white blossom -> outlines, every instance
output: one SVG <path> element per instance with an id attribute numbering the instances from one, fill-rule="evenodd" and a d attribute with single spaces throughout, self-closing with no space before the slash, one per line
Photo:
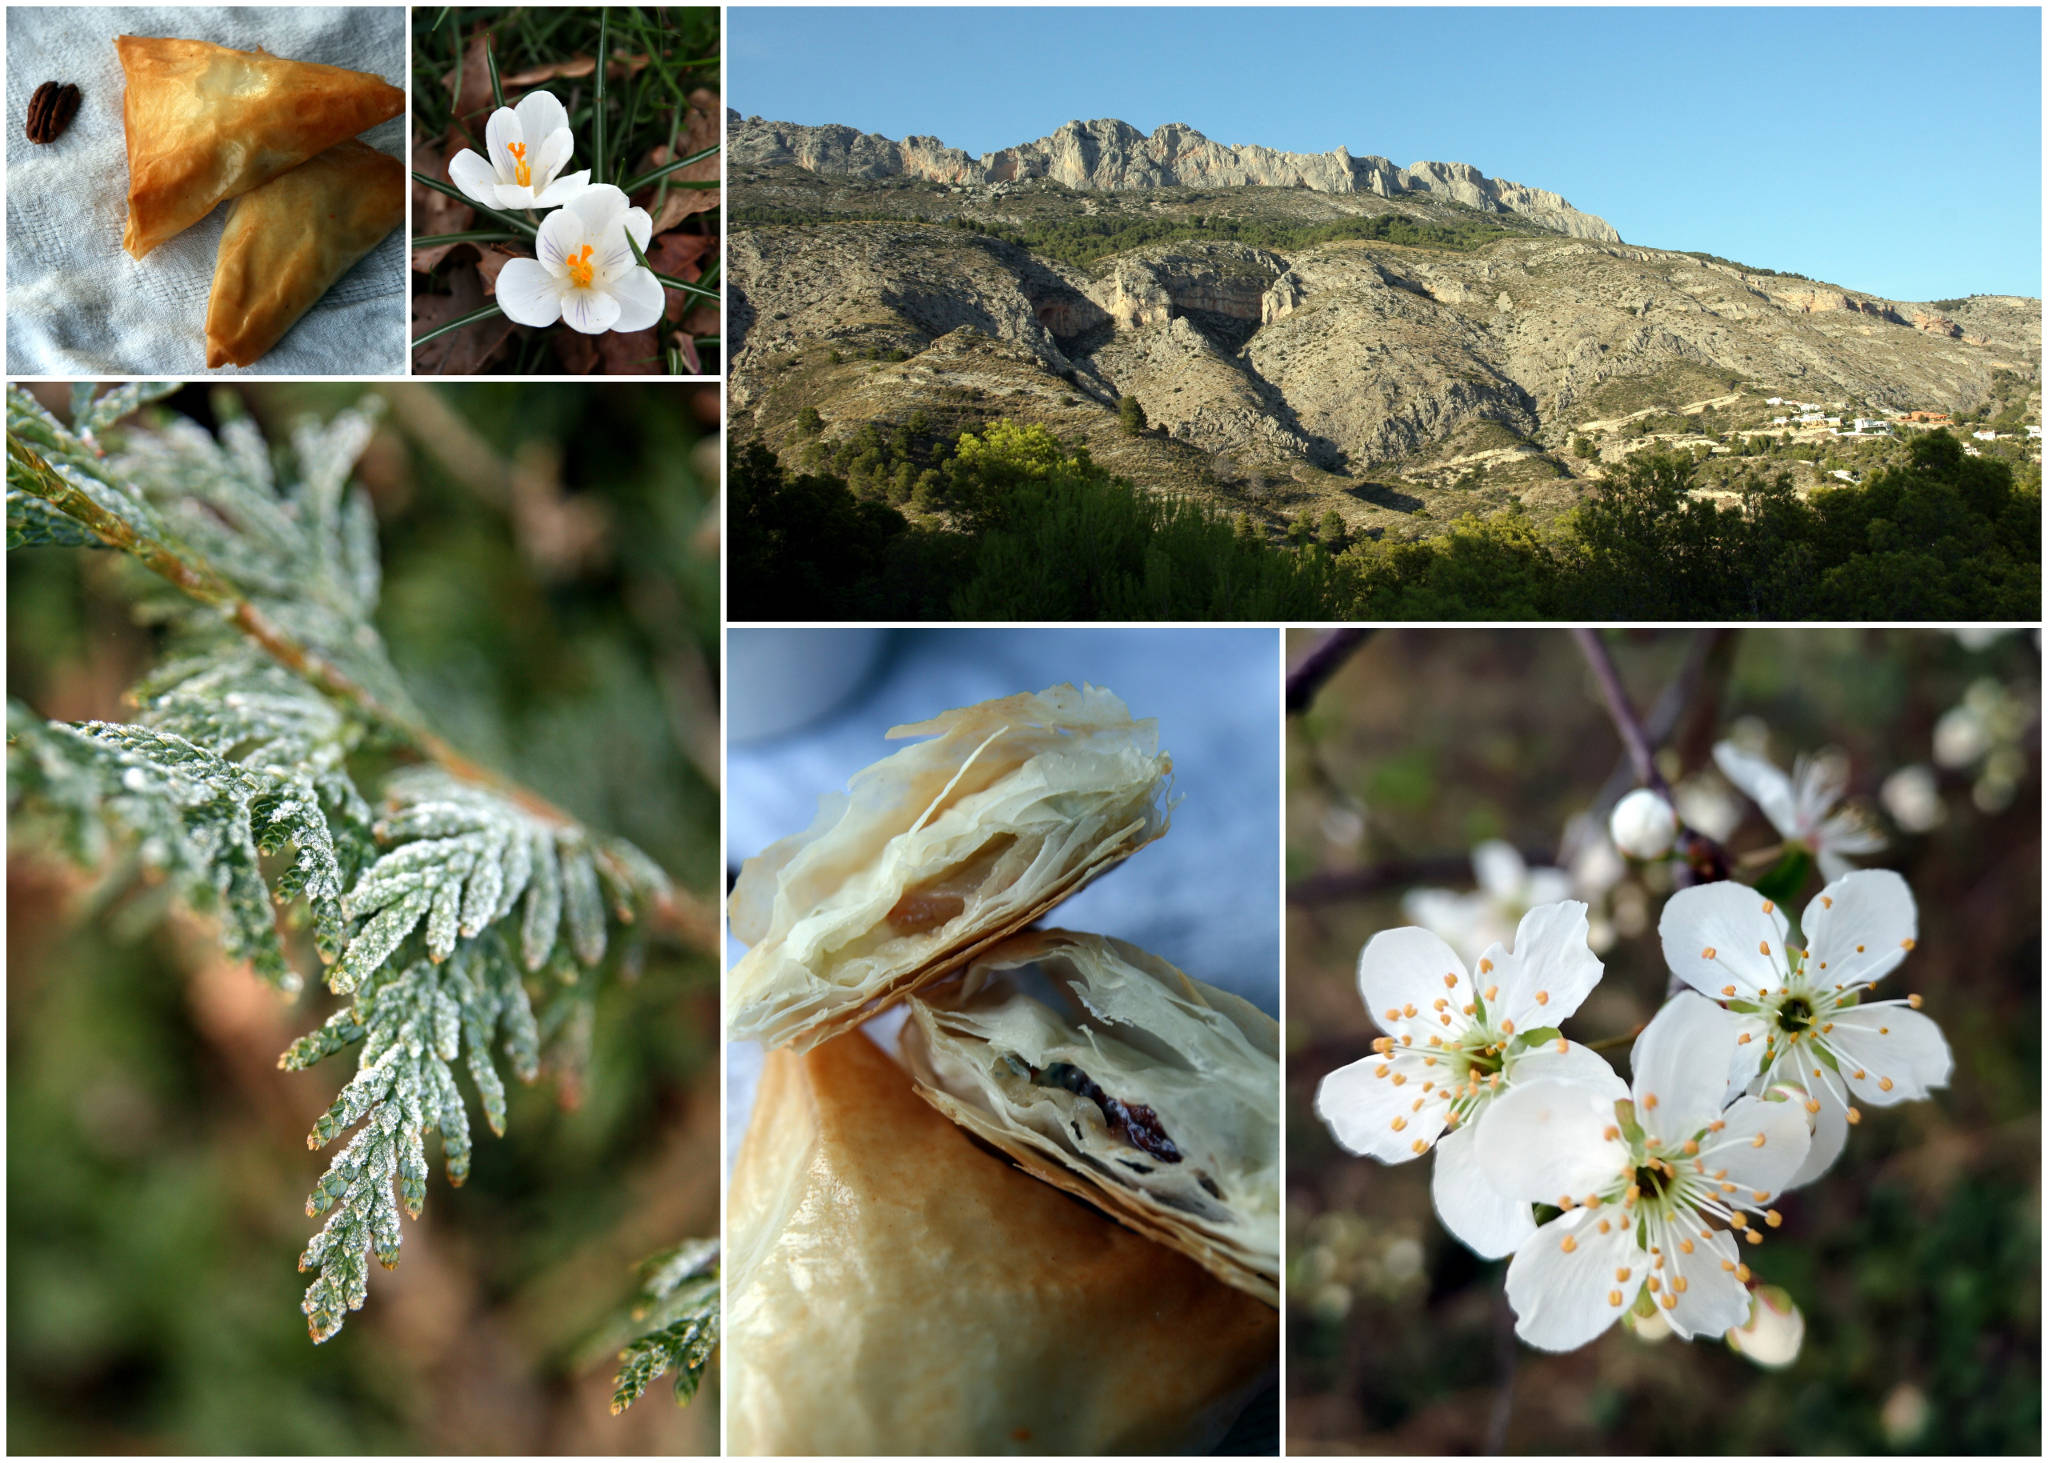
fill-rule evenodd
<path id="1" fill-rule="evenodd" d="M 1535 907 L 1567 899 L 1574 892 L 1571 876 L 1556 868 L 1529 868 L 1519 852 L 1503 840 L 1488 840 L 1475 847 L 1471 856 L 1477 890 L 1467 893 L 1434 888 L 1416 888 L 1404 895 L 1403 910 L 1412 921 L 1442 938 L 1468 962 L 1479 959 L 1493 944 L 1509 942 L 1522 918 Z"/>
<path id="2" fill-rule="evenodd" d="M 1847 784 L 1847 764 L 1836 755 L 1797 758 L 1790 778 L 1767 759 L 1725 740 L 1714 747 L 1714 759 L 1725 776 L 1757 804 L 1785 841 L 1803 847 L 1813 854 L 1825 879 L 1838 878 L 1852 867 L 1847 856 L 1879 852 L 1887 842 L 1858 810 L 1840 806 Z"/>
<path id="3" fill-rule="evenodd" d="M 515 258 L 506 264 L 497 281 L 497 300 L 507 317 L 523 325 L 547 326 L 561 319 L 580 332 L 588 334 L 645 330 L 663 317 L 666 293 L 651 271 L 636 261 L 628 236 L 644 250 L 651 237 L 652 221 L 645 209 L 630 206 L 626 194 L 610 184 L 589 187 L 542 222 L 535 245 L 536 259 Z"/>

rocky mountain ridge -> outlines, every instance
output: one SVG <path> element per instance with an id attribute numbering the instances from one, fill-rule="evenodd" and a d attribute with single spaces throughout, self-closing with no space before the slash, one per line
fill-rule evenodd
<path id="1" fill-rule="evenodd" d="M 839 125 L 806 126 L 728 113 L 728 152 L 734 167 L 789 164 L 823 175 L 876 179 L 903 177 L 954 185 L 994 185 L 1042 178 L 1079 191 L 1242 187 L 1297 188 L 1332 194 L 1370 193 L 1386 199 L 1425 194 L 1485 213 L 1515 214 L 1565 236 L 1619 243 L 1621 235 L 1602 218 L 1576 209 L 1555 192 L 1489 177 L 1466 163 L 1422 161 L 1404 169 L 1377 155 L 1355 156 L 1343 145 L 1323 154 L 1290 153 L 1258 146 L 1218 144 L 1185 124 L 1166 124 L 1147 134 L 1117 119 L 1069 122 L 1047 137 L 976 157 L 928 135 L 897 140 Z"/>

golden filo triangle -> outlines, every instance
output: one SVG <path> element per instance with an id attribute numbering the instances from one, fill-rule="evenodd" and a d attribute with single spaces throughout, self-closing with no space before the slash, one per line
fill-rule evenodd
<path id="1" fill-rule="evenodd" d="M 249 192 L 330 147 L 402 112 L 404 91 L 374 75 L 334 66 L 276 58 L 262 51 L 243 52 L 201 41 L 119 36 L 115 41 L 126 77 L 124 116 L 130 187 L 124 248 L 137 259 L 205 216 L 217 203 Z"/>

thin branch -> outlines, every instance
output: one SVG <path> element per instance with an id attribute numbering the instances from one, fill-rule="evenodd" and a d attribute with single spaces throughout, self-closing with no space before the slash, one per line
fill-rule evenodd
<path id="1" fill-rule="evenodd" d="M 1374 632 L 1372 627 L 1339 628 L 1328 632 L 1288 671 L 1285 706 L 1287 713 L 1294 714 L 1306 709 L 1323 685 Z"/>

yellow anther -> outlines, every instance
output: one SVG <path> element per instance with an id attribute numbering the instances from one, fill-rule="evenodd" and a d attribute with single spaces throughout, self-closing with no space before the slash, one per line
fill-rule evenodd
<path id="1" fill-rule="evenodd" d="M 1770 952 L 1769 946 L 1767 941 L 1760 941 L 1759 950 L 1761 955 L 1769 956 Z"/>
<path id="2" fill-rule="evenodd" d="M 1539 990 L 1536 994 L 1535 998 L 1538 1004 L 1547 1006 L 1549 998 L 1548 994 L 1546 990 Z"/>
<path id="3" fill-rule="evenodd" d="M 1860 1110 L 1852 1106 L 1847 1109 L 1846 1116 L 1848 1121 L 1851 1125 L 1860 1123 L 1861 1117 Z"/>
<path id="4" fill-rule="evenodd" d="M 1909 952 L 1915 948 L 1917 942 L 1911 937 L 1902 939 L 1901 944 L 1902 949 Z"/>
<path id="5" fill-rule="evenodd" d="M 1419 1113 L 1424 1105 L 1425 1099 L 1418 1097 L 1411 1106 L 1411 1112 Z"/>
<path id="6" fill-rule="evenodd" d="M 1744 1283 L 1747 1284 L 1751 1278 L 1751 1273 L 1746 1264 L 1736 1266 L 1735 1273 L 1738 1279 Z"/>
<path id="7" fill-rule="evenodd" d="M 1679 1241 L 1679 1248 L 1682 1253 L 1689 1254 L 1693 1253 L 1695 1248 L 1693 1241 L 1689 1238 L 1685 1238 L 1681 1237 Z"/>
<path id="8" fill-rule="evenodd" d="M 1734 997 L 1737 993 L 1737 987 L 1731 983 L 1723 987 L 1721 993 L 1727 997 Z"/>
<path id="9" fill-rule="evenodd" d="M 1479 964 L 1479 974 L 1484 975 L 1489 974 L 1494 967 L 1490 959 L 1482 958 Z M 1487 994 L 1488 1000 L 1493 998 L 1495 988 L 1489 988 Z"/>
<path id="10" fill-rule="evenodd" d="M 1894 1083 L 1889 1077 L 1881 1077 L 1878 1084 L 1881 1090 L 1887 1092 L 1893 1091 Z"/>
<path id="11" fill-rule="evenodd" d="M 1375 1078 L 1386 1078 L 1389 1074 L 1391 1070 L 1390 1064 L 1384 1063 L 1375 1068 Z"/>
<path id="12" fill-rule="evenodd" d="M 1614 1141 L 1620 1136 L 1618 1127 L 1614 1125 L 1609 1125 L 1604 1129 L 1603 1138 L 1608 1141 Z"/>
<path id="13" fill-rule="evenodd" d="M 1395 1073 L 1391 1080 L 1393 1085 L 1397 1087 L 1406 1083 L 1406 1078 L 1405 1074 Z"/>
<path id="14" fill-rule="evenodd" d="M 1687 1139 L 1682 1146 L 1683 1152 L 1688 1156 L 1693 1156 L 1699 1154 L 1699 1146 L 1697 1140 L 1691 1139 Z"/>
<path id="15" fill-rule="evenodd" d="M 1627 1282 L 1630 1278 L 1632 1272 L 1629 1267 L 1621 1267 L 1616 1269 L 1615 1276 L 1616 1280 L 1620 1282 Z"/>
<path id="16" fill-rule="evenodd" d="M 1557 1202 L 1557 1207 L 1561 1210 L 1567 1211 L 1575 1207 L 1575 1200 L 1568 1194 L 1560 1197 Z"/>
<path id="17" fill-rule="evenodd" d="M 1683 1275 L 1674 1277 L 1671 1283 L 1671 1288 L 1673 1292 L 1684 1293 L 1689 1287 L 1689 1281 Z"/>
<path id="18" fill-rule="evenodd" d="M 1856 953 L 1864 953 L 1866 947 L 1860 943 L 1856 948 Z"/>
<path id="19" fill-rule="evenodd" d="M 1488 987 L 1485 993 L 1485 998 L 1489 1001 L 1495 1000 L 1499 994 L 1497 985 Z"/>
<path id="20" fill-rule="evenodd" d="M 1658 1100 L 1655 1094 L 1649 1093 L 1645 1093 L 1644 1103 L 1646 1110 L 1654 1110 L 1658 1104 Z"/>
<path id="21" fill-rule="evenodd" d="M 1716 958 L 1717 953 L 1715 947 L 1709 946 L 1703 949 L 1702 954 L 1702 958 L 1710 961 Z"/>
<path id="22" fill-rule="evenodd" d="M 1620 1307 L 1623 1302 L 1623 1294 L 1618 1288 L 1609 1292 L 1609 1302 L 1611 1306 Z"/>
<path id="23" fill-rule="evenodd" d="M 1889 1028 L 1880 1026 L 1879 1031 L 1879 1035 L 1889 1035 Z"/>
<path id="24" fill-rule="evenodd" d="M 522 143 L 507 143 L 507 149 L 515 161 L 515 180 L 518 186 L 530 187 L 532 183 L 530 164 L 526 160 L 526 146 Z"/>
<path id="25" fill-rule="evenodd" d="M 1512 1020 L 1503 1020 L 1501 1024 L 1501 1031 L 1507 1035 L 1512 1035 L 1515 1029 L 1515 1026 Z"/>
<path id="26" fill-rule="evenodd" d="M 1440 1023 L 1446 1026 L 1451 1025 L 1451 1017 L 1448 1013 L 1440 1015 Z M 1440 1038 L 1432 1037 L 1433 1044 L 1440 1044 Z"/>
<path id="27" fill-rule="evenodd" d="M 1720 1262 L 1723 1270 L 1730 1273 L 1734 1273 L 1737 1269 L 1736 1263 L 1731 1260 L 1724 1259 Z"/>
<path id="28" fill-rule="evenodd" d="M 1426 1150 L 1427 1145 L 1422 1139 L 1416 1139 L 1411 1145 L 1412 1152 L 1419 1155 Z"/>
<path id="29" fill-rule="evenodd" d="M 1824 894 L 1821 896 L 1824 907 L 1831 909 L 1833 902 L 1831 897 Z"/>
<path id="30" fill-rule="evenodd" d="M 1418 1012 L 1416 1007 L 1412 1002 L 1404 1005 L 1402 1013 L 1406 1018 L 1414 1018 Z M 587 252 L 588 246 L 585 247 Z"/>
<path id="31" fill-rule="evenodd" d="M 1446 973 L 1443 978 L 1444 985 L 1447 989 L 1454 988 L 1457 982 L 1457 976 L 1452 973 Z"/>
<path id="32" fill-rule="evenodd" d="M 1765 1190 L 1752 1191 L 1752 1196 L 1753 1202 L 1760 1203 L 1767 1201 L 1770 1196 L 1769 1191 Z"/>
<path id="33" fill-rule="evenodd" d="M 1725 1120 L 1717 1119 L 1712 1121 L 1707 1125 L 1709 1131 L 1718 1132 L 1724 1129 L 1726 1125 Z"/>
<path id="34" fill-rule="evenodd" d="M 1762 907 L 1764 913 L 1768 914 L 1774 911 L 1774 903 L 1769 900 L 1765 900 Z"/>
<path id="35" fill-rule="evenodd" d="M 594 247 L 586 243 L 578 253 L 567 256 L 566 265 L 568 274 L 573 284 L 579 288 L 590 288 L 593 282 L 595 266 L 589 261 Z"/>
<path id="36" fill-rule="evenodd" d="M 1653 1293 L 1662 1290 L 1662 1285 L 1661 1278 L 1655 1275 L 1651 1275 L 1648 1280 L 1648 1287 Z"/>
<path id="37" fill-rule="evenodd" d="M 1766 1134 L 1760 1131 L 1752 1138 L 1752 1146 L 1758 1148 L 1765 1146 L 1766 1142 Z"/>
<path id="38" fill-rule="evenodd" d="M 1396 1115 L 1393 1119 L 1391 1125 L 1393 1131 L 1398 1132 L 1404 1130 L 1409 1123 L 1405 1115 Z"/>
<path id="39" fill-rule="evenodd" d="M 1575 1236 L 1568 1234 L 1563 1237 L 1561 1244 L 1561 1249 L 1565 1254 L 1573 1253 L 1577 1247 Z"/>
<path id="40" fill-rule="evenodd" d="M 1738 1045 L 1743 1044 L 1749 1044 L 1752 1040 L 1752 1034 L 1745 1031 L 1738 1036 Z"/>
<path id="41" fill-rule="evenodd" d="M 1906 999 L 1910 1007 L 1914 1009 L 1920 1009 L 1923 1003 L 1922 998 L 1918 993 L 1913 994 L 1909 994 Z"/>
<path id="42" fill-rule="evenodd" d="M 1805 1105 L 1806 1110 L 1810 1114 L 1817 1114 L 1821 1105 L 1817 1099 L 1809 1098 Z"/>
<path id="43" fill-rule="evenodd" d="M 1598 1222 L 1599 1231 L 1603 1234 L 1611 1232 L 1611 1222 L 1604 1218 Z"/>
<path id="44" fill-rule="evenodd" d="M 1774 1209 L 1765 1212 L 1765 1218 L 1768 1225 L 1773 1228 L 1781 1227 L 1782 1221 L 1782 1215 Z"/>
<path id="45" fill-rule="evenodd" d="M 1568 1052 L 1570 1043 L 1567 1040 L 1560 1037 L 1556 1044 L 1556 1049 L 1560 1054 L 1564 1054 Z"/>
<path id="46" fill-rule="evenodd" d="M 1661 1298 L 1660 1303 L 1663 1308 L 1667 1310 L 1675 1309 L 1677 1302 L 1677 1298 L 1675 1294 L 1667 1292 Z"/>
<path id="47" fill-rule="evenodd" d="M 1746 1228 L 1742 1232 L 1744 1238 L 1753 1244 L 1761 1243 L 1762 1235 L 1757 1231 L 1752 1228 Z"/>

